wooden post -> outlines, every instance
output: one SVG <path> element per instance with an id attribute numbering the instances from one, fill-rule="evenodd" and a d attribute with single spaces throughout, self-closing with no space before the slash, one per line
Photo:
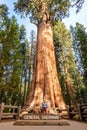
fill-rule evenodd
<path id="1" fill-rule="evenodd" d="M 17 112 L 18 114 L 17 119 L 21 118 L 20 117 L 21 106 L 19 106 Z"/>
<path id="2" fill-rule="evenodd" d="M 81 113 L 80 104 L 77 104 L 77 108 L 79 120 L 82 121 L 82 117 Z"/>
<path id="3" fill-rule="evenodd" d="M 1 104 L 0 113 L 0 122 L 3 114 L 4 107 L 4 103 Z"/>

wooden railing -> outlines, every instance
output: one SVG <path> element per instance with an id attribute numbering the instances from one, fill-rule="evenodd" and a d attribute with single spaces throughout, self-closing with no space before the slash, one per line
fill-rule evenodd
<path id="1" fill-rule="evenodd" d="M 75 105 L 67 106 L 66 110 L 60 110 L 60 113 L 63 118 L 69 119 L 73 120 L 71 119 L 76 120 L 83 121 L 87 121 L 87 104 L 79 104 Z M 64 114 L 64 111 L 66 111 L 68 112 Z"/>
<path id="2" fill-rule="evenodd" d="M 0 105 L 0 120 L 4 119 L 2 118 L 7 118 L 11 117 L 14 118 L 14 116 L 17 120 L 19 118 L 21 107 L 20 106 L 16 106 L 6 105 L 3 103 L 1 104 Z"/>
<path id="3" fill-rule="evenodd" d="M 87 121 L 87 104 L 79 104 L 75 105 L 67 106 L 66 109 L 57 109 L 60 114 L 61 117 L 65 119 L 77 120 L 82 121 Z M 0 105 L 0 120 L 2 120 L 3 118 L 16 117 L 14 118 L 19 119 L 21 108 L 20 106 L 14 106 L 6 105 L 3 103 L 1 104 Z"/>

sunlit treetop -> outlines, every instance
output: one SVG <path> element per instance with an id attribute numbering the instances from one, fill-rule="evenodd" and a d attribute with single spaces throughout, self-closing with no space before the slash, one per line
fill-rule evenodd
<path id="1" fill-rule="evenodd" d="M 8 8 L 5 4 L 1 4 L 3 5 L 0 5 L 0 17 L 6 17 L 8 14 Z"/>
<path id="2" fill-rule="evenodd" d="M 39 20 L 40 22 L 42 18 L 43 19 L 44 14 L 49 16 L 46 17 L 51 21 L 61 19 L 67 16 L 69 16 L 69 8 L 75 6 L 76 6 L 77 10 L 76 8 L 76 12 L 78 12 L 80 8 L 81 8 L 84 1 L 85 0 L 18 0 L 17 3 L 14 3 L 15 7 L 15 11 L 20 14 L 22 15 L 20 16 L 27 16 L 29 15 L 30 20 L 35 23 L 38 24 Z"/>

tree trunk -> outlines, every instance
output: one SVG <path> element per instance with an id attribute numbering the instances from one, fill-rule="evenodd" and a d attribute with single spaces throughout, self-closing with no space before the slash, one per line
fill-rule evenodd
<path id="1" fill-rule="evenodd" d="M 25 77 L 24 84 L 24 90 L 23 99 L 23 103 L 24 105 L 26 101 L 27 91 L 27 87 L 26 89 L 27 85 L 27 69 L 25 67 L 24 72 L 24 79 Z"/>
<path id="2" fill-rule="evenodd" d="M 36 55 L 35 62 L 34 73 L 31 88 L 27 101 L 27 103 L 26 103 L 29 107 L 30 108 L 34 108 L 35 106 L 40 107 L 41 107 L 43 100 L 46 100 L 48 104 L 49 108 L 53 108 L 56 107 L 64 109 L 65 108 L 65 104 L 62 95 L 60 85 L 58 79 L 56 68 L 55 56 L 54 51 L 53 37 L 52 30 L 51 26 L 50 21 L 43 21 L 39 23 L 38 28 L 37 44 L 36 51 Z"/>
<path id="3" fill-rule="evenodd" d="M 64 62 L 64 72 L 66 75 L 65 82 L 66 80 L 66 85 L 69 91 L 69 93 L 73 101 L 75 98 L 75 89 L 72 82 L 70 78 L 70 76 L 68 72 L 66 64 Z M 72 101 L 71 102 L 72 104 Z"/>

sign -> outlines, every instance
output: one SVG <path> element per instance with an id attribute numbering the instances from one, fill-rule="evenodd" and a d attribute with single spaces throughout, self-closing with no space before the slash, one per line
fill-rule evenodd
<path id="1" fill-rule="evenodd" d="M 24 116 L 23 114 L 23 119 L 26 120 L 56 120 L 60 119 L 60 116 L 59 115 L 49 114 L 25 114 Z"/>

